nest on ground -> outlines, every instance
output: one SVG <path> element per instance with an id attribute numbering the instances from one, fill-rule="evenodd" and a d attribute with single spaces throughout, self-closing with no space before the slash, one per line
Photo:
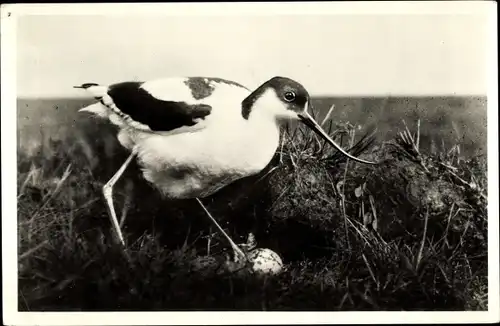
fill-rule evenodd
<path id="1" fill-rule="evenodd" d="M 267 178 L 259 193 L 264 198 L 254 201 L 254 205 L 267 205 L 259 217 L 261 230 L 256 232 L 257 238 L 264 239 L 267 246 L 293 260 L 302 257 L 312 258 L 331 255 L 335 251 L 347 250 L 346 245 L 348 238 L 363 231 L 386 242 L 402 239 L 408 242 L 420 239 L 425 228 L 428 236 L 440 239 L 450 233 L 455 234 L 457 241 L 467 232 L 479 243 L 485 238 L 485 202 L 478 199 L 484 198 L 485 180 L 477 181 L 476 189 L 463 180 L 467 171 L 482 163 L 475 158 L 467 162 L 462 162 L 454 167 L 448 166 L 446 158 L 427 155 L 419 152 L 409 136 L 401 137 L 370 150 L 365 156 L 372 160 L 379 161 L 378 165 L 367 165 L 351 162 L 320 149 L 321 155 L 313 155 L 318 149 L 305 150 L 299 149 L 307 140 L 302 139 L 298 145 L 292 137 L 284 147 L 286 155 L 279 152 L 275 160 L 276 168 Z M 353 154 L 358 156 L 372 144 L 372 139 L 366 135 L 357 145 L 361 150 Z M 427 226 L 424 219 L 428 217 Z"/>

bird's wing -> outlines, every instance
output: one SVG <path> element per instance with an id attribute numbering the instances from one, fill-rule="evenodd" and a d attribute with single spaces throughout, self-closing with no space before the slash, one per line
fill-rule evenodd
<path id="1" fill-rule="evenodd" d="M 212 107 L 207 100 L 217 87 L 223 85 L 229 85 L 236 88 L 247 88 L 234 82 L 216 78 L 192 77 L 188 78 L 167 78 L 144 82 L 124 82 L 110 85 L 101 97 L 97 96 L 101 103 L 109 108 L 131 126 L 140 128 L 145 127 L 153 131 L 172 131 L 179 128 L 194 126 L 211 114 Z M 91 91 L 92 87 L 87 90 Z"/>

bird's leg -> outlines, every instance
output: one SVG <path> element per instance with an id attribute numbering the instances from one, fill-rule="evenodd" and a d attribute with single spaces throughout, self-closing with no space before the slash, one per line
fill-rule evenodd
<path id="1" fill-rule="evenodd" d="M 199 198 L 196 198 L 197 201 L 211 220 L 216 227 L 223 235 L 229 242 L 235 253 L 244 259 L 248 262 L 249 261 L 246 255 L 235 243 L 223 229 L 208 211 L 203 204 Z"/>
<path id="2" fill-rule="evenodd" d="M 111 221 L 116 233 L 119 240 L 122 245 L 125 246 L 124 239 L 121 230 L 120 224 L 118 221 L 114 207 L 113 200 L 113 187 L 122 175 L 136 154 L 134 150 L 130 155 L 124 163 L 107 183 L 103 187 L 103 194 L 107 204 L 109 214 Z"/>

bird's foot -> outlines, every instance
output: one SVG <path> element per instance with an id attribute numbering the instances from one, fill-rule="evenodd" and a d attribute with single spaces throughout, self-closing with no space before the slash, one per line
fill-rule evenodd
<path id="1" fill-rule="evenodd" d="M 236 248 L 233 248 L 234 254 L 234 261 L 237 262 L 241 259 L 248 260 L 248 254 L 257 247 L 257 245 L 254 234 L 253 233 L 249 233 L 246 243 L 238 244 Z"/>
<path id="2" fill-rule="evenodd" d="M 248 270 L 253 271 L 253 261 L 249 256 L 254 249 L 256 248 L 256 244 L 255 237 L 252 232 L 248 236 L 246 243 L 236 245 L 233 249 L 234 254 L 233 255 L 233 260 L 231 261 L 227 260 L 228 264 L 234 267 L 237 267 L 237 269 L 241 269 L 245 268 Z"/>

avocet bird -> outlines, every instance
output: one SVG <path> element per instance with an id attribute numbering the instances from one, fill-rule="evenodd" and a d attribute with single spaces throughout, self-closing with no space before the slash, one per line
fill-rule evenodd
<path id="1" fill-rule="evenodd" d="M 274 155 L 279 144 L 281 123 L 291 119 L 303 122 L 346 156 L 355 161 L 371 164 L 375 163 L 351 156 L 332 140 L 314 120 L 308 112 L 311 108 L 311 100 L 307 90 L 299 83 L 286 77 L 274 77 L 253 91 L 237 83 L 219 78 L 190 77 L 186 78 L 166 78 L 143 82 L 125 82 L 104 86 L 93 83 L 87 83 L 74 87 L 85 89 L 99 102 L 80 109 L 107 119 L 119 127 L 118 141 L 132 153 L 115 174 L 102 188 L 113 226 L 121 243 L 125 243 L 114 209 L 112 194 L 113 187 L 136 155 L 145 179 L 153 184 L 165 197 L 181 199 L 192 198 L 197 200 L 214 224 L 225 237 L 238 255 L 246 257 L 205 208 L 200 199 L 241 178 L 256 174 L 266 167 Z"/>

